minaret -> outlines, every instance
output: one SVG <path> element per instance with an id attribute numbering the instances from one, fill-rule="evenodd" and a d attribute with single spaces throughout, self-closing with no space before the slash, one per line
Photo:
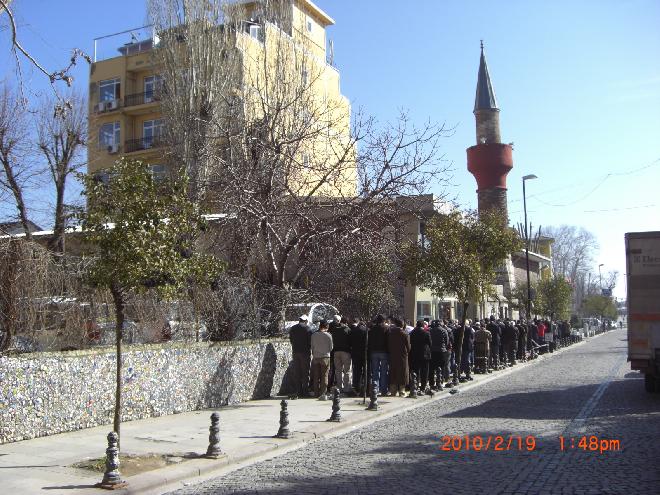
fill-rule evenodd
<path id="1" fill-rule="evenodd" d="M 478 211 L 494 210 L 502 212 L 508 224 L 506 176 L 513 166 L 511 145 L 501 143 L 499 121 L 499 110 L 489 74 L 482 40 L 481 47 L 481 53 L 474 109 L 476 124 L 476 131 L 477 145 L 467 149 L 468 170 L 473 174 L 477 182 L 478 206 Z"/>

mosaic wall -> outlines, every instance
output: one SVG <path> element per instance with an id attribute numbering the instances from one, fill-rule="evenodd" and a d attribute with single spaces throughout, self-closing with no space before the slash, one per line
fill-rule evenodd
<path id="1" fill-rule="evenodd" d="M 123 373 L 123 421 L 159 416 L 200 409 L 219 407 L 287 392 L 290 375 L 291 350 L 288 341 L 272 340 L 267 342 L 176 344 L 148 345 L 125 347 Z M 0 444 L 112 423 L 114 400 L 116 355 L 108 349 L 100 350 L 34 354 L 17 357 L 0 357 Z"/>

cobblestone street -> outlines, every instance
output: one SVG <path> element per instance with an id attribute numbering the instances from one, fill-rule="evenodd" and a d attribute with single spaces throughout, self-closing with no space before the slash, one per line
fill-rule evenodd
<path id="1" fill-rule="evenodd" d="M 238 470 L 218 478 L 174 492 L 178 495 L 244 493 L 330 494 L 437 493 L 495 493 L 619 494 L 634 490 L 635 494 L 657 494 L 660 486 L 658 459 L 660 455 L 660 396 L 645 393 L 641 375 L 631 372 L 626 361 L 625 331 L 615 330 L 528 366 L 480 386 L 329 440 L 317 441 L 285 455 Z M 451 448 L 451 443 L 441 441 L 444 435 L 464 437 L 453 441 L 457 450 L 442 451 L 443 444 Z M 592 436 L 621 443 L 599 441 L 595 452 Z M 470 450 L 465 449 L 465 435 L 470 435 Z M 560 444 L 560 436 L 564 436 L 564 451 Z"/>

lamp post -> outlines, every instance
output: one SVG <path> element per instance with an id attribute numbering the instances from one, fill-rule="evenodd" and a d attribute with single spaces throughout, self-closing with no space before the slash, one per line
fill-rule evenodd
<path id="1" fill-rule="evenodd" d="M 531 174 L 522 177 L 523 192 L 524 212 L 525 231 L 526 259 L 527 294 L 527 320 L 530 321 L 531 311 L 531 287 L 530 278 L 529 255 L 529 245 L 530 247 L 529 237 L 527 216 L 526 203 L 526 196 L 525 181 L 528 180 L 537 179 L 537 175 Z"/>
<path id="2" fill-rule="evenodd" d="M 599 273 L 599 281 L 600 293 L 600 297 L 603 298 L 602 276 L 601 271 L 601 267 L 605 265 L 602 263 L 598 265 Z M 600 320 L 601 330 L 604 330 L 605 326 L 604 324 L 603 311 L 601 311 L 599 317 L 600 315 Z M 601 307 L 604 307 L 604 302 L 601 303 Z"/>

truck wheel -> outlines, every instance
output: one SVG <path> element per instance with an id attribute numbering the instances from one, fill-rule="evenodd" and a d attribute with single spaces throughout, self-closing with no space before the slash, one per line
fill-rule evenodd
<path id="1" fill-rule="evenodd" d="M 646 392 L 651 393 L 655 392 L 656 380 L 653 374 L 648 373 L 646 374 L 645 375 L 644 384 Z"/>

